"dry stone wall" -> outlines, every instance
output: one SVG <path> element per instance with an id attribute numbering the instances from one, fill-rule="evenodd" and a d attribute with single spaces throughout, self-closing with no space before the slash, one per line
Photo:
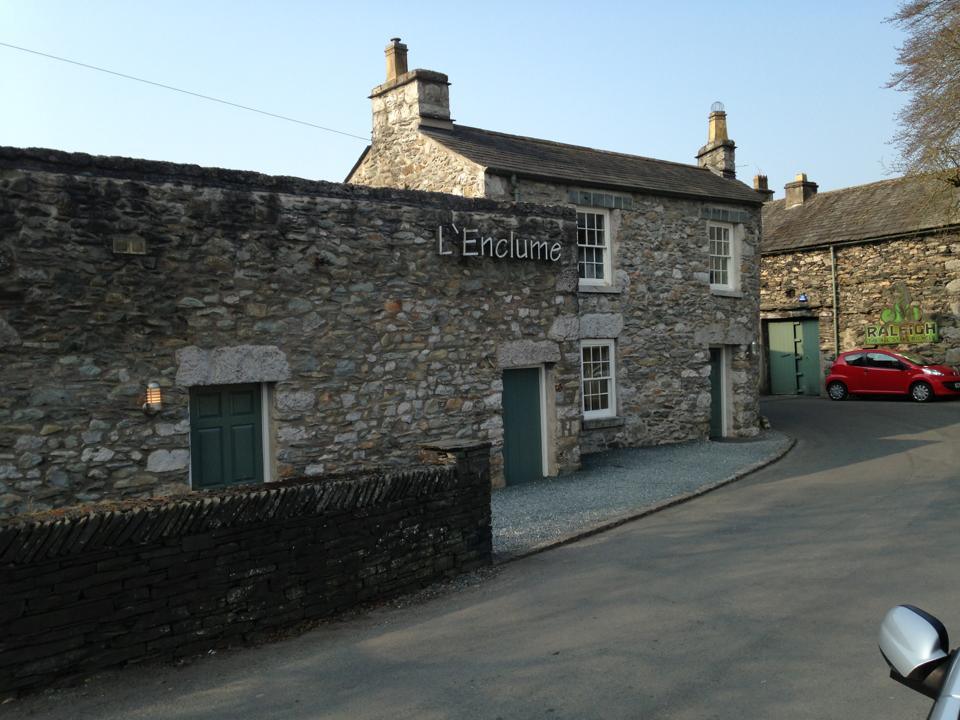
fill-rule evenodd
<path id="1" fill-rule="evenodd" d="M 382 600 L 490 563 L 491 556 L 489 448 L 460 446 L 447 467 L 418 469 L 394 474 L 283 483 L 266 488 L 248 487 L 166 502 L 136 501 L 114 509 L 48 514 L 0 527 L 0 697 L 128 662 L 195 655 L 221 646 L 267 639 L 280 629 L 333 614 L 362 602 Z"/>
<path id="2" fill-rule="evenodd" d="M 865 326 L 880 323 L 880 312 L 897 300 L 902 286 L 928 317 L 938 323 L 940 342 L 920 345 L 900 345 L 900 350 L 920 353 L 938 362 L 960 365 L 960 234 L 954 231 L 923 236 L 915 238 L 836 247 L 840 352 L 865 345 Z M 762 259 L 761 309 L 766 319 L 814 316 L 820 320 L 820 349 L 828 357 L 835 356 L 831 260 L 829 248 L 765 255 Z M 799 301 L 800 293 L 808 296 L 806 304 Z"/>
<path id="3" fill-rule="evenodd" d="M 546 338 L 557 319 L 577 315 L 573 214 L 570 209 L 512 205 L 440 195 L 358 187 L 143 161 L 0 148 L 0 400 L 0 516 L 114 497 L 161 496 L 190 490 L 189 391 L 195 385 L 261 382 L 267 407 L 267 471 L 274 479 L 409 463 L 418 444 L 453 436 L 491 442 L 492 477 L 501 476 L 501 348 Z M 437 255 L 437 227 L 451 222 L 497 236 L 509 234 L 563 246 L 561 262 Z M 556 421 L 552 428 L 559 471 L 578 467 L 578 364 L 573 363 L 576 339 L 553 338 Z M 165 407 L 154 417 L 140 411 L 147 382 L 160 383 Z M 114 247 L 142 250 L 142 254 L 119 254 Z"/>

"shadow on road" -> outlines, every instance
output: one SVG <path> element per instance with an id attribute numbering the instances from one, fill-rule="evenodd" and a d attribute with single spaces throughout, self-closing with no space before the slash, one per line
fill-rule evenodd
<path id="1" fill-rule="evenodd" d="M 960 423 L 960 402 L 942 402 L 919 404 L 897 399 L 852 399 L 842 402 L 833 402 L 823 398 L 785 397 L 768 397 L 761 400 L 761 411 L 770 421 L 773 428 L 800 439 L 795 449 L 775 467 L 785 478 L 801 474 L 809 474 L 894 456 L 941 442 L 946 436 L 947 429 Z"/>

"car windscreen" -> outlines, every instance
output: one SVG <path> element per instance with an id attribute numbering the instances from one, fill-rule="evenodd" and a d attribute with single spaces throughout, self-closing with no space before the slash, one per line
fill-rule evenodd
<path id="1" fill-rule="evenodd" d="M 933 363 L 927 359 L 915 354 L 901 353 L 899 354 L 914 364 L 923 366 L 932 365 Z"/>

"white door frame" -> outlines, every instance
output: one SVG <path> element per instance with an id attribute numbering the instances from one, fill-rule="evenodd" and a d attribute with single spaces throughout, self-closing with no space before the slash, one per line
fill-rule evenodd
<path id="1" fill-rule="evenodd" d="M 733 422 L 732 407 L 732 370 L 731 366 L 732 356 L 730 345 L 711 345 L 710 349 L 720 350 L 720 378 L 719 376 L 721 403 L 721 437 L 731 437 Z"/>

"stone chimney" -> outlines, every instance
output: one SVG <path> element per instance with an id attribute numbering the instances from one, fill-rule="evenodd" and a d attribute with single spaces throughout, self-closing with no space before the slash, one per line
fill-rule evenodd
<path id="1" fill-rule="evenodd" d="M 716 101 L 711 107 L 708 124 L 708 143 L 700 149 L 697 155 L 697 159 L 699 167 L 706 167 L 716 174 L 726 178 L 732 179 L 736 177 L 735 162 L 735 143 L 728 138 L 726 116 L 723 104 Z"/>
<path id="2" fill-rule="evenodd" d="M 393 38 L 385 49 L 386 61 L 386 81 L 373 89 L 370 96 L 373 112 L 373 141 L 383 140 L 403 134 L 409 134 L 424 126 L 447 129 L 453 129 L 449 105 L 449 83 L 446 74 L 420 69 L 407 71 L 407 46 L 397 38 Z"/>
<path id="3" fill-rule="evenodd" d="M 764 203 L 772 200 L 775 191 L 768 189 L 768 177 L 762 174 L 754 175 L 753 182 L 753 189 L 762 196 Z"/>
<path id="4" fill-rule="evenodd" d="M 797 173 L 794 181 L 785 185 L 786 208 L 790 208 L 802 205 L 814 197 L 817 194 L 818 184 L 808 181 L 806 173 Z"/>

